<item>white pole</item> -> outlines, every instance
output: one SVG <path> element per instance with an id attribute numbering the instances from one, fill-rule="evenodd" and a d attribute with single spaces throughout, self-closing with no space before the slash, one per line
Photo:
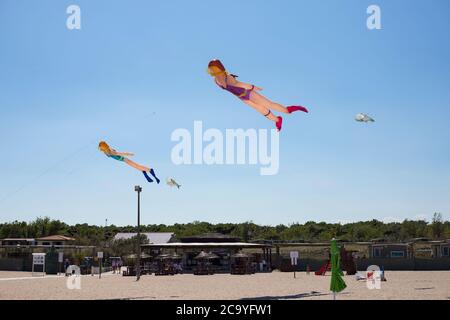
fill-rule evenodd
<path id="1" fill-rule="evenodd" d="M 333 297 L 334 299 L 332 300 L 336 300 L 336 292 L 333 292 Z"/>

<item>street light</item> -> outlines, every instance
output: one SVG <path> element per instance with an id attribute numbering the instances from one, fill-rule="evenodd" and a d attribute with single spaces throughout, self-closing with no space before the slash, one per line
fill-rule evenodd
<path id="1" fill-rule="evenodd" d="M 140 279 L 141 268 L 140 267 L 141 247 L 140 234 L 140 194 L 142 191 L 142 187 L 138 186 L 135 186 L 135 191 L 137 192 L 138 196 L 138 205 L 137 210 L 138 208 L 137 223 L 137 232 L 138 244 L 138 248 L 137 263 L 136 274 L 137 278 L 136 281 L 139 281 Z"/>

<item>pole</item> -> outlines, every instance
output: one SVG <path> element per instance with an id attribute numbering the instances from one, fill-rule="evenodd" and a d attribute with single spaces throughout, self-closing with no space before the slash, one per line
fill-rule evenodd
<path id="1" fill-rule="evenodd" d="M 137 227 L 138 247 L 138 253 L 137 260 L 136 277 L 137 275 L 136 281 L 139 281 L 140 279 L 141 270 L 140 266 L 141 250 L 141 244 L 140 225 L 140 193 L 142 190 L 143 189 L 139 186 L 136 186 L 135 189 L 138 195 L 138 202 L 137 223 Z"/>
<path id="2" fill-rule="evenodd" d="M 94 271 L 93 267 L 94 269 L 95 254 L 96 254 L 95 251 L 96 249 L 94 248 L 92 252 L 92 259 L 90 260 L 91 270 L 91 276 L 94 276 Z"/>

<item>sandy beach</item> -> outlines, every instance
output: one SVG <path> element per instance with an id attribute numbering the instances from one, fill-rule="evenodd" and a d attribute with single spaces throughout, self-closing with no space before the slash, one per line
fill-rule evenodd
<path id="1" fill-rule="evenodd" d="M 27 272 L 9 272 L 1 271 L 0 276 L 0 299 L 47 299 L 51 300 L 64 299 L 74 300 L 109 299 L 145 300 L 150 299 L 181 299 L 194 300 L 217 299 L 231 300 L 248 299 L 304 299 L 308 300 L 322 299 L 329 300 L 333 298 L 329 290 L 330 276 L 316 276 L 312 274 L 297 273 L 295 280 L 292 273 L 284 273 L 278 272 L 241 276 L 224 274 L 209 276 L 179 275 L 165 277 L 143 276 L 138 283 L 134 277 L 125 277 L 115 274 L 104 274 L 100 280 L 97 276 L 81 276 L 81 289 L 68 290 L 66 283 L 67 278 L 55 276 L 40 277 Z M 340 300 L 402 300 L 406 299 L 423 300 L 445 300 L 450 299 L 450 271 L 440 271 L 433 272 L 410 271 L 392 271 L 386 272 L 387 282 L 382 282 L 380 290 L 369 290 L 365 282 L 357 281 L 354 276 L 345 276 L 347 288 L 336 297 Z"/>

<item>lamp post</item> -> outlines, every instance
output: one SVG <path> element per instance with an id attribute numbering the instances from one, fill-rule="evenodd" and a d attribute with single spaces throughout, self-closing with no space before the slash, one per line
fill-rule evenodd
<path id="1" fill-rule="evenodd" d="M 135 186 L 135 191 L 136 191 L 138 195 L 138 199 L 137 214 L 138 212 L 137 219 L 137 229 L 138 247 L 137 264 L 136 273 L 136 277 L 137 275 L 136 281 L 139 281 L 140 279 L 141 268 L 140 268 L 141 248 L 140 226 L 140 194 L 142 191 L 142 187 L 138 186 Z"/>

